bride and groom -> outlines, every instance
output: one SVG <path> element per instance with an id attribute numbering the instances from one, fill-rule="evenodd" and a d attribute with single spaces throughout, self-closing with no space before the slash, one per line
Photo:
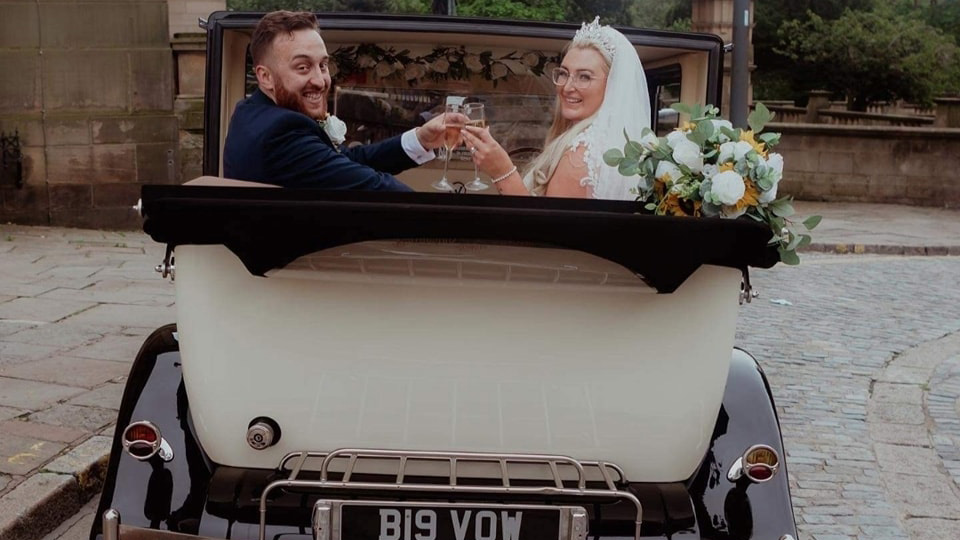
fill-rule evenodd
<path id="1" fill-rule="evenodd" d="M 342 149 L 318 122 L 328 118 L 326 107 L 331 80 L 328 68 L 329 57 L 313 13 L 275 12 L 265 15 L 253 33 L 251 47 L 259 89 L 236 106 L 224 146 L 224 175 L 229 178 L 294 187 L 404 191 L 411 189 L 392 175 L 434 159 L 434 150 L 443 145 L 444 129 L 442 114 L 413 130 L 377 143 Z M 567 48 L 560 66 L 551 73 L 557 94 L 554 118 L 541 153 L 521 172 L 487 128 L 466 127 L 460 132 L 479 169 L 490 176 L 502 194 L 633 200 L 636 177 L 628 178 L 603 163 L 602 155 L 608 149 L 622 146 L 624 130 L 637 139 L 643 127 L 650 127 L 650 106 L 643 68 L 634 48 L 623 34 L 594 20 L 591 24 L 584 23 Z"/>

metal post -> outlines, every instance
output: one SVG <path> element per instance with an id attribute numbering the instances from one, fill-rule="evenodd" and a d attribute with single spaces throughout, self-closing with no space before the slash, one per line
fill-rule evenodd
<path id="1" fill-rule="evenodd" d="M 457 14 L 456 11 L 456 4 L 455 0 L 447 0 L 447 13 L 450 15 L 454 16 Z"/>
<path id="2" fill-rule="evenodd" d="M 748 111 L 749 61 L 749 32 L 751 16 L 750 9 L 750 0 L 733 0 L 733 51 L 731 75 L 730 119 L 735 127 L 746 127 Z"/>

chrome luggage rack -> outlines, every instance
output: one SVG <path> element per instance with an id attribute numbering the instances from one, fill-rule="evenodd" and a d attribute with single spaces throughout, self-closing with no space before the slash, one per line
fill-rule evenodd
<path id="1" fill-rule="evenodd" d="M 495 495 L 576 496 L 625 500 L 634 505 L 636 510 L 634 538 L 639 538 L 642 519 L 642 505 L 633 493 L 618 488 L 613 473 L 617 475 L 621 485 L 628 482 L 623 470 L 614 463 L 599 461 L 580 461 L 566 456 L 552 455 L 464 452 L 417 451 L 346 448 L 334 450 L 328 453 L 307 451 L 291 452 L 279 462 L 278 471 L 289 471 L 287 478 L 270 482 L 262 492 L 259 503 L 260 520 L 259 539 L 265 540 L 269 494 L 277 489 L 320 490 L 382 490 L 397 493 L 462 493 Z M 442 483 L 411 482 L 406 477 L 411 463 L 425 463 L 447 462 L 449 467 L 449 480 Z M 358 464 L 365 462 L 397 461 L 396 472 L 388 475 L 393 477 L 393 481 L 352 481 Z M 465 464 L 499 466 L 498 485 L 463 484 L 459 468 Z M 550 477 L 542 481 L 542 485 L 513 485 L 509 471 L 510 466 L 547 466 Z M 587 488 L 587 470 L 597 470 L 606 489 Z M 331 480 L 330 475 L 331 463 L 344 460 L 346 464 L 339 480 Z M 567 487 L 561 474 L 561 468 L 574 471 L 575 487 Z M 307 471 L 319 472 L 319 479 L 301 479 L 301 473 Z M 322 459 L 319 468 L 305 468 L 309 459 Z"/>

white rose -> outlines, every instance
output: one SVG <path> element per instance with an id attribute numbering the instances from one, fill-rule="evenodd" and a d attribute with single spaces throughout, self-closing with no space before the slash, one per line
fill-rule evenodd
<path id="1" fill-rule="evenodd" d="M 719 172 L 719 168 L 715 165 L 711 164 L 705 164 L 701 172 L 706 180 L 710 180 Z"/>
<path id="2" fill-rule="evenodd" d="M 736 161 L 741 160 L 749 151 L 753 150 L 753 146 L 744 141 L 739 141 L 735 142 L 727 142 L 720 145 L 718 163 L 724 163 L 731 160 Z"/>
<path id="3" fill-rule="evenodd" d="M 502 59 L 501 62 L 505 64 L 514 74 L 521 75 L 526 75 L 529 71 L 526 66 L 522 62 L 514 60 L 508 59 Z"/>
<path id="4" fill-rule="evenodd" d="M 778 187 L 778 184 L 774 184 L 770 189 L 760 194 L 757 199 L 760 204 L 767 204 L 771 202 L 776 199 Z"/>
<path id="5" fill-rule="evenodd" d="M 404 72 L 404 76 L 405 80 L 417 80 L 421 78 L 425 75 L 425 69 L 423 65 L 419 63 L 412 63 L 407 66 Z"/>
<path id="6" fill-rule="evenodd" d="M 725 171 L 717 174 L 712 178 L 711 192 L 716 200 L 725 205 L 734 205 L 742 198 L 745 192 L 745 184 L 742 177 L 734 171 Z"/>
<path id="7" fill-rule="evenodd" d="M 469 54 L 465 59 L 466 66 L 470 71 L 474 73 L 480 73 L 483 69 L 483 65 L 479 55 L 473 54 Z"/>
<path id="8" fill-rule="evenodd" d="M 674 161 L 689 168 L 693 172 L 700 172 L 703 167 L 703 156 L 699 145 L 689 140 L 683 140 L 678 142 L 674 149 L 672 154 Z"/>
<path id="9" fill-rule="evenodd" d="M 503 63 L 497 62 L 492 65 L 491 70 L 491 76 L 493 80 L 495 80 L 506 77 L 509 72 L 508 68 Z"/>
<path id="10" fill-rule="evenodd" d="M 685 132 L 674 130 L 669 133 L 666 137 L 668 143 L 671 148 L 675 148 L 679 142 L 688 140 Z"/>
<path id="11" fill-rule="evenodd" d="M 658 146 L 659 140 L 655 133 L 649 130 L 646 134 L 641 137 L 639 141 L 642 146 L 648 150 L 652 150 Z"/>
<path id="12" fill-rule="evenodd" d="M 721 127 L 733 130 L 733 127 L 730 121 L 722 119 L 710 119 L 713 126 L 715 133 L 716 140 L 722 142 L 726 142 L 731 141 L 729 137 L 721 131 L 720 132 Z"/>
<path id="13" fill-rule="evenodd" d="M 775 200 L 777 194 L 778 184 L 782 177 L 783 166 L 784 164 L 782 155 L 775 153 L 770 153 L 766 161 L 766 166 L 774 171 L 772 188 L 760 194 L 757 201 L 762 204 L 766 204 Z"/>
<path id="14" fill-rule="evenodd" d="M 378 77 L 382 78 L 386 77 L 390 75 L 394 72 L 394 67 L 392 63 L 385 61 L 376 64 L 375 73 Z"/>
<path id="15" fill-rule="evenodd" d="M 526 52 L 522 57 L 522 61 L 526 66 L 531 67 L 536 67 L 539 63 L 540 59 L 539 55 L 533 52 Z"/>
<path id="16" fill-rule="evenodd" d="M 375 66 L 376 62 L 371 56 L 367 55 L 362 55 L 357 58 L 357 63 L 359 67 L 364 68 L 370 68 Z"/>
<path id="17" fill-rule="evenodd" d="M 450 65 L 448 60 L 444 58 L 439 58 L 432 63 L 430 67 L 434 71 L 438 73 L 447 73 L 449 69 Z"/>
<path id="18" fill-rule="evenodd" d="M 345 123 L 334 115 L 328 115 L 327 119 L 323 122 L 323 129 L 335 145 L 339 145 L 344 142 L 347 131 L 347 127 Z"/>
<path id="19" fill-rule="evenodd" d="M 654 175 L 656 179 L 669 184 L 678 180 L 682 175 L 682 173 L 676 165 L 668 161 L 663 160 L 659 163 Z"/>
<path id="20" fill-rule="evenodd" d="M 776 171 L 778 179 L 782 175 L 784 163 L 782 155 L 776 153 L 772 153 L 767 156 L 766 162 L 767 166 L 772 168 Z"/>

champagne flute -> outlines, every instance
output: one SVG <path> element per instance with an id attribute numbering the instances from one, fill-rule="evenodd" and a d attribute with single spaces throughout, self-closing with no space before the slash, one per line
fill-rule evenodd
<path id="1" fill-rule="evenodd" d="M 454 188 L 447 178 L 448 169 L 451 156 L 453 150 L 460 141 L 460 134 L 463 124 L 458 113 L 460 112 L 460 105 L 456 104 L 446 104 L 444 114 L 444 146 L 445 150 L 444 169 L 442 178 L 432 184 L 433 188 L 440 191 L 451 192 L 455 192 Z"/>
<path id="2" fill-rule="evenodd" d="M 464 113 L 467 118 L 466 125 L 482 128 L 486 127 L 485 110 L 483 103 L 470 103 L 465 106 Z M 469 183 L 465 185 L 466 189 L 472 191 L 481 191 L 490 187 L 488 183 L 483 182 L 479 177 L 477 164 L 474 161 L 474 179 Z"/>

